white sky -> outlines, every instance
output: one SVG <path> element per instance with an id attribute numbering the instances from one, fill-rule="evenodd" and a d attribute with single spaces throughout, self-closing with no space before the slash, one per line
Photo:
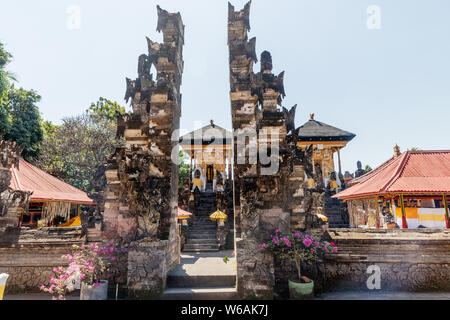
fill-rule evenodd
<path id="1" fill-rule="evenodd" d="M 404 150 L 413 147 L 424 149 L 449 149 L 450 71 L 450 2 L 446 0 L 370 0 L 281 0 L 277 1 L 253 0 L 250 19 L 251 29 L 248 37 L 257 37 L 257 55 L 266 49 L 272 53 L 275 74 L 285 69 L 286 108 L 298 103 L 296 122 L 297 127 L 309 120 L 309 113 L 315 113 L 315 119 L 357 134 L 341 153 L 343 170 L 355 171 L 357 160 L 374 168 L 392 155 L 396 143 Z M 109 0 L 45 0 L 33 1 L 17 0 L 2 3 L 0 14 L 0 39 L 15 58 L 8 68 L 17 75 L 21 87 L 38 90 L 43 97 L 39 107 L 44 118 L 57 123 L 65 116 L 79 114 L 101 96 L 124 103 L 125 77 L 136 78 L 138 56 L 147 51 L 145 36 L 160 42 L 162 35 L 156 32 L 156 4 L 169 11 L 180 11 L 185 27 L 182 128 L 192 131 L 196 120 L 208 125 L 210 118 L 225 128 L 231 128 L 227 38 L 227 1 L 217 0 L 131 0 L 127 1 Z M 368 29 L 369 5 L 377 5 L 381 14 L 381 29 Z M 67 27 L 69 6 L 80 7 L 80 28 L 74 30 Z M 246 1 L 238 0 L 232 2 L 239 11 Z"/>

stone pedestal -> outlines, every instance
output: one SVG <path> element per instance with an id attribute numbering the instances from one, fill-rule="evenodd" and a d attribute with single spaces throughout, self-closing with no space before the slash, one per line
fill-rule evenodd
<path id="1" fill-rule="evenodd" d="M 151 240 L 143 239 L 143 240 L 131 243 L 130 246 L 131 250 L 128 255 L 128 295 L 130 299 L 157 299 L 164 292 L 166 285 L 166 281 L 168 270 L 168 247 L 169 241 L 165 240 Z"/>

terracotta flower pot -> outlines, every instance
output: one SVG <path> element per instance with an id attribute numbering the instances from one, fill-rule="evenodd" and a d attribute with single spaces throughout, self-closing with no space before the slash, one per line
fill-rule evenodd
<path id="1" fill-rule="evenodd" d="M 289 283 L 289 296 L 290 300 L 298 300 L 311 299 L 313 298 L 314 288 L 314 283 L 312 280 L 308 283 L 302 283 L 289 280 L 288 285 Z"/>
<path id="2" fill-rule="evenodd" d="M 96 287 L 82 283 L 81 287 L 80 296 L 80 300 L 107 300 L 108 282 L 107 280 L 100 280 L 100 286 Z"/>

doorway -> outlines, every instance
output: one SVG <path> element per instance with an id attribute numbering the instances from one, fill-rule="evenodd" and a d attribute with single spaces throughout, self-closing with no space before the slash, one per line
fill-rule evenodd
<path id="1" fill-rule="evenodd" d="M 206 183 L 213 183 L 214 172 L 213 169 L 213 165 L 208 165 L 206 169 Z"/>

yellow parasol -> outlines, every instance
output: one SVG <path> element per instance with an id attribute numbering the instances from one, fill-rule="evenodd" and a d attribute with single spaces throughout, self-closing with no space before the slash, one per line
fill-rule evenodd
<path id="1" fill-rule="evenodd" d="M 309 188 L 314 188 L 315 186 L 315 182 L 313 178 L 309 178 L 306 182 L 306 186 Z"/>
<path id="2" fill-rule="evenodd" d="M 217 211 L 210 215 L 210 220 L 219 222 L 223 222 L 227 219 L 227 215 L 223 212 L 219 210 L 217 210 Z"/>

